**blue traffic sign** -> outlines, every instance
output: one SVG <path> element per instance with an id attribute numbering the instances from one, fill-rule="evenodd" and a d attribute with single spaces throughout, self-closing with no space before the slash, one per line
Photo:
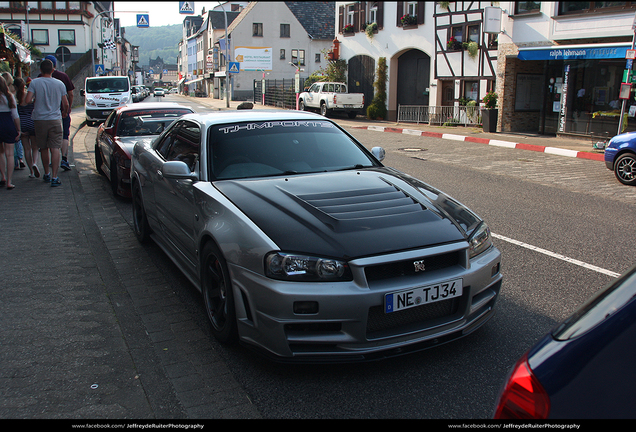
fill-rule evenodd
<path id="1" fill-rule="evenodd" d="M 96 64 L 95 67 L 95 73 L 96 75 L 100 75 L 104 74 L 105 71 L 104 66 L 103 64 Z"/>
<path id="2" fill-rule="evenodd" d="M 148 27 L 149 27 L 149 15 L 147 14 L 137 14 L 137 27 L 143 28 Z"/>
<path id="3" fill-rule="evenodd" d="M 181 1 L 183 2 L 179 2 L 179 13 L 182 14 L 194 14 L 194 2 L 190 1 Z"/>
<path id="4" fill-rule="evenodd" d="M 229 73 L 239 73 L 240 71 L 240 63 L 238 62 L 228 62 L 228 69 Z"/>

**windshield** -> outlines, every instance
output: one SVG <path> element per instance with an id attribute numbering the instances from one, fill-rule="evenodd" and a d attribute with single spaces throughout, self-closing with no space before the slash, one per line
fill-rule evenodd
<path id="1" fill-rule="evenodd" d="M 121 114 L 117 130 L 117 136 L 136 136 L 159 135 L 174 121 L 185 114 L 193 112 L 192 110 L 184 109 L 165 109 L 161 110 L 128 111 Z"/>
<path id="2" fill-rule="evenodd" d="M 123 77 L 121 78 L 102 78 L 90 79 L 86 81 L 86 92 L 91 93 L 103 93 L 126 92 L 129 90 L 129 82 L 127 77 Z"/>
<path id="3" fill-rule="evenodd" d="M 320 172 L 380 166 L 363 148 L 333 124 L 323 120 L 301 121 L 265 121 L 238 123 L 230 125 L 220 125 L 210 128 L 209 136 L 212 176 L 217 179 L 229 179 Z"/>

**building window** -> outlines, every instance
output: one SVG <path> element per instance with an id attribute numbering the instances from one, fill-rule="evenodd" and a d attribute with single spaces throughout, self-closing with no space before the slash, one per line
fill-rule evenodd
<path id="1" fill-rule="evenodd" d="M 558 14 L 561 15 L 585 13 L 596 12 L 600 12 L 612 10 L 617 10 L 636 9 L 636 2 L 618 1 L 601 1 L 575 2 L 566 1 L 564 2 L 558 2 Z"/>
<path id="2" fill-rule="evenodd" d="M 368 13 L 368 22 L 371 23 L 377 23 L 378 21 L 378 6 L 377 2 L 371 2 Z"/>
<path id="3" fill-rule="evenodd" d="M 75 30 L 58 30 L 58 34 L 59 44 L 62 45 L 75 45 Z"/>
<path id="4" fill-rule="evenodd" d="M 305 64 L 305 50 L 292 49 L 292 59 L 291 59 L 293 64 L 299 66 L 304 66 Z"/>
<path id="5" fill-rule="evenodd" d="M 355 22 L 355 5 L 348 5 L 347 8 L 346 21 L 346 25 L 351 25 L 353 26 Z"/>
<path id="6" fill-rule="evenodd" d="M 515 14 L 531 13 L 540 11 L 540 2 L 522 1 L 518 2 L 515 2 Z"/>
<path id="7" fill-rule="evenodd" d="M 289 38 L 290 36 L 290 24 L 280 24 L 280 37 L 283 38 Z"/>
<path id="8" fill-rule="evenodd" d="M 321 61 L 321 57 L 320 53 L 316 53 L 315 56 L 315 61 L 316 63 L 320 63 Z"/>
<path id="9" fill-rule="evenodd" d="M 475 42 L 479 44 L 480 39 L 479 34 L 480 25 L 469 25 L 467 28 L 468 40 L 466 41 L 471 42 Z"/>
<path id="10" fill-rule="evenodd" d="M 258 37 L 262 37 L 263 35 L 263 24 L 261 23 L 253 23 L 253 36 Z"/>
<path id="11" fill-rule="evenodd" d="M 285 49 L 280 49 L 280 59 L 283 60 L 286 58 L 285 53 Z"/>
<path id="12" fill-rule="evenodd" d="M 418 2 L 416 1 L 409 1 L 405 3 L 405 13 L 411 16 L 416 17 L 417 17 L 418 13 Z"/>
<path id="13" fill-rule="evenodd" d="M 67 8 L 67 2 L 63 1 L 56 1 L 55 4 L 55 9 L 58 10 L 66 10 Z"/>
<path id="14" fill-rule="evenodd" d="M 34 45 L 49 45 L 49 43 L 48 30 L 40 30 L 32 29 L 31 32 L 31 43 Z"/>

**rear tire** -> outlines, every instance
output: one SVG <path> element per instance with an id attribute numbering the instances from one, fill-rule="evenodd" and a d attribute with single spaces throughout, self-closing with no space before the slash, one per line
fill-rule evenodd
<path id="1" fill-rule="evenodd" d="M 327 108 L 325 103 L 322 103 L 320 107 L 320 114 L 325 117 L 329 117 L 331 114 L 331 110 L 327 109 Z"/>
<path id="2" fill-rule="evenodd" d="M 95 163 L 98 174 L 103 175 L 104 175 L 103 168 L 102 170 L 103 161 L 102 157 L 101 152 L 97 143 L 95 145 Z"/>

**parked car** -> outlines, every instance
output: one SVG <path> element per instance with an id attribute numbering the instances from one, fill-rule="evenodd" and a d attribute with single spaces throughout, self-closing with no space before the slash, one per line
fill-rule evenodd
<path id="1" fill-rule="evenodd" d="M 303 92 L 299 95 L 299 110 L 319 110 L 323 116 L 328 116 L 335 112 L 341 111 L 347 113 L 349 118 L 355 118 L 359 111 L 364 108 L 364 94 L 360 93 L 348 93 L 346 84 L 334 82 L 315 82 L 307 91 Z"/>
<path id="2" fill-rule="evenodd" d="M 172 94 L 176 94 L 178 93 L 178 89 L 177 88 L 174 88 L 170 89 L 169 93 Z"/>
<path id="3" fill-rule="evenodd" d="M 357 361 L 389 357 L 440 345 L 471 333 L 491 318 L 502 281 L 499 250 L 492 244 L 489 227 L 469 209 L 424 182 L 382 165 L 384 150 L 378 146 L 370 151 L 332 121 L 316 114 L 293 111 L 264 111 L 240 110 L 184 115 L 154 141 L 138 141 L 133 150 L 131 181 L 134 233 L 142 243 L 152 238 L 201 292 L 213 334 L 222 343 L 242 342 L 282 361 Z"/>
<path id="4" fill-rule="evenodd" d="M 112 112 L 98 128 L 95 145 L 95 162 L 98 172 L 106 176 L 110 181 L 114 194 L 130 198 L 130 158 L 132 147 L 136 141 L 146 138 L 155 138 L 169 125 L 175 120 L 185 114 L 194 112 L 191 108 L 177 104 L 161 103 L 145 103 L 143 104 L 135 104 L 120 108 Z"/>
<path id="5" fill-rule="evenodd" d="M 636 278 L 636 266 L 598 292 L 579 309 L 523 355 L 512 369 L 499 396 L 495 411 L 495 419 L 561 419 L 608 418 L 619 419 L 636 417 L 636 395 L 634 391 L 636 376 L 634 369 L 636 361 Z"/>
<path id="6" fill-rule="evenodd" d="M 636 132 L 623 133 L 612 138 L 605 150 L 604 155 L 605 164 L 607 168 L 613 171 L 617 179 L 623 184 L 632 186 L 636 185 Z"/>
<path id="7" fill-rule="evenodd" d="M 138 102 L 143 101 L 145 97 L 145 93 L 144 92 L 140 86 L 132 86 L 131 89 L 132 101 L 134 102 Z"/>
<path id="8" fill-rule="evenodd" d="M 165 96 L 165 92 L 163 88 L 155 88 L 154 91 L 154 96 L 156 97 L 160 96 L 163 97 Z"/>

